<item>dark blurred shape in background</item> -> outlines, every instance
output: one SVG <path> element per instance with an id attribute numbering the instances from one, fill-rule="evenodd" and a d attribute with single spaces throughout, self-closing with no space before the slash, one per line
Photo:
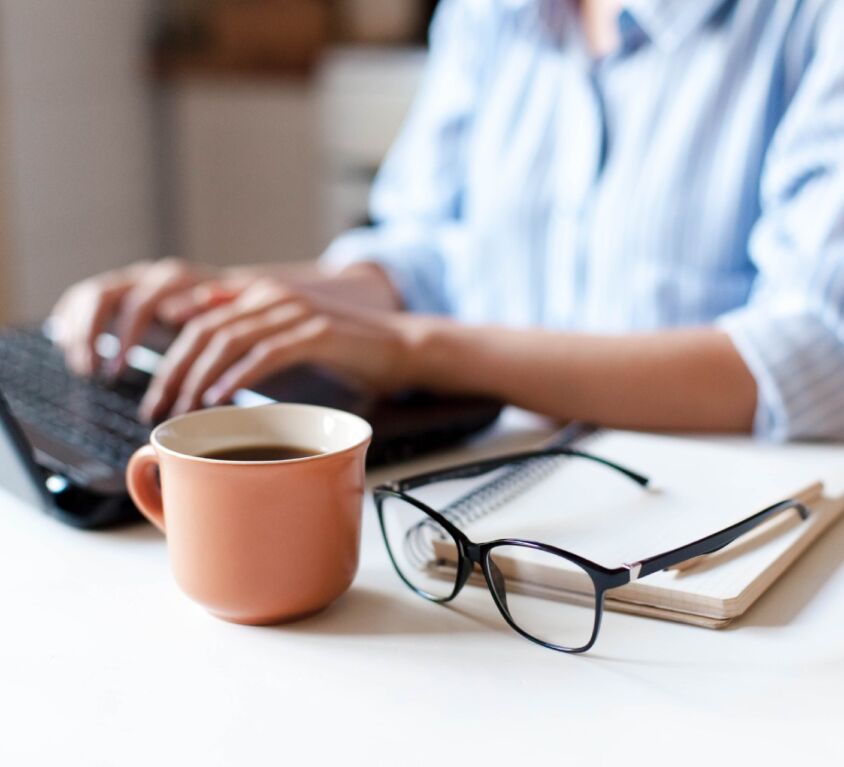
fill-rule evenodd
<path id="1" fill-rule="evenodd" d="M 272 74 L 281 71 L 302 71 L 314 66 L 327 46 L 332 44 L 377 45 L 422 44 L 436 0 L 173 0 L 164 7 L 155 37 L 156 59 L 164 69 L 184 67 L 236 73 Z"/>

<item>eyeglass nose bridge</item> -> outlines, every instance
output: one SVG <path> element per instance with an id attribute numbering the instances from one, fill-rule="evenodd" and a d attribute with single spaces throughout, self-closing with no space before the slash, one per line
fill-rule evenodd
<path id="1" fill-rule="evenodd" d="M 455 587 L 450 599 L 455 598 L 467 583 L 476 565 L 482 570 L 483 566 L 482 561 L 481 546 L 465 540 L 459 540 L 458 545 L 460 554 L 457 577 Z"/>
<path id="2" fill-rule="evenodd" d="M 480 565 L 482 564 L 482 559 L 481 548 L 479 544 L 469 542 L 463 545 L 463 552 L 465 557 L 473 563 Z"/>

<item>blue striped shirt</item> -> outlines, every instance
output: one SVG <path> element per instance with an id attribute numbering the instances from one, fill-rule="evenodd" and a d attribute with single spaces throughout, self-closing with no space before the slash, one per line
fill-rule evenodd
<path id="1" fill-rule="evenodd" d="M 350 231 L 333 243 L 325 257 L 338 264 L 367 259 L 384 265 L 411 310 L 448 313 L 463 321 L 613 333 L 715 324 L 729 334 L 759 384 L 755 432 L 773 439 L 844 437 L 844 3 L 839 0 L 630 0 L 619 14 L 620 50 L 598 61 L 589 55 L 572 0 L 443 0 L 433 24 L 427 73 L 407 123 L 381 169 L 372 196 L 373 227 Z"/>

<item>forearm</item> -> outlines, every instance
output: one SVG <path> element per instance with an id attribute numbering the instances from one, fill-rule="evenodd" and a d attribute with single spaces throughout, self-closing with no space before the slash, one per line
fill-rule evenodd
<path id="1" fill-rule="evenodd" d="M 615 427 L 744 432 L 751 430 L 757 394 L 755 381 L 728 336 L 712 328 L 688 329 L 615 336 L 587 335 L 535 330 L 515 330 L 493 327 L 472 327 L 433 319 L 419 339 L 419 353 L 413 375 L 419 385 L 442 391 L 471 391 L 485 394 L 563 420 L 576 419 Z"/>
<path id="2" fill-rule="evenodd" d="M 402 308 L 400 296 L 382 268 L 375 263 L 363 262 L 354 264 L 339 270 L 333 270 L 317 261 L 282 264 L 271 263 L 228 268 L 225 276 L 237 280 L 253 281 L 262 278 L 271 278 L 287 283 L 294 289 L 356 306 L 379 310 L 397 310 Z"/>

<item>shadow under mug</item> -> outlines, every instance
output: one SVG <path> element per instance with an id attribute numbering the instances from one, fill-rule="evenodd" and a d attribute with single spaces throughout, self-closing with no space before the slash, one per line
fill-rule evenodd
<path id="1" fill-rule="evenodd" d="M 283 403 L 250 408 L 222 407 L 186 414 L 160 424 L 151 434 L 150 443 L 133 454 L 126 472 L 130 495 L 144 515 L 166 535 L 171 566 L 177 583 L 187 595 L 218 617 L 231 622 L 258 625 L 278 623 L 306 616 L 327 606 L 350 586 L 358 567 L 366 453 L 372 432 L 368 423 L 355 415 L 326 407 Z M 233 448 L 261 444 L 289 445 L 313 450 L 316 454 L 292 460 L 250 461 L 208 459 L 202 455 Z"/>

